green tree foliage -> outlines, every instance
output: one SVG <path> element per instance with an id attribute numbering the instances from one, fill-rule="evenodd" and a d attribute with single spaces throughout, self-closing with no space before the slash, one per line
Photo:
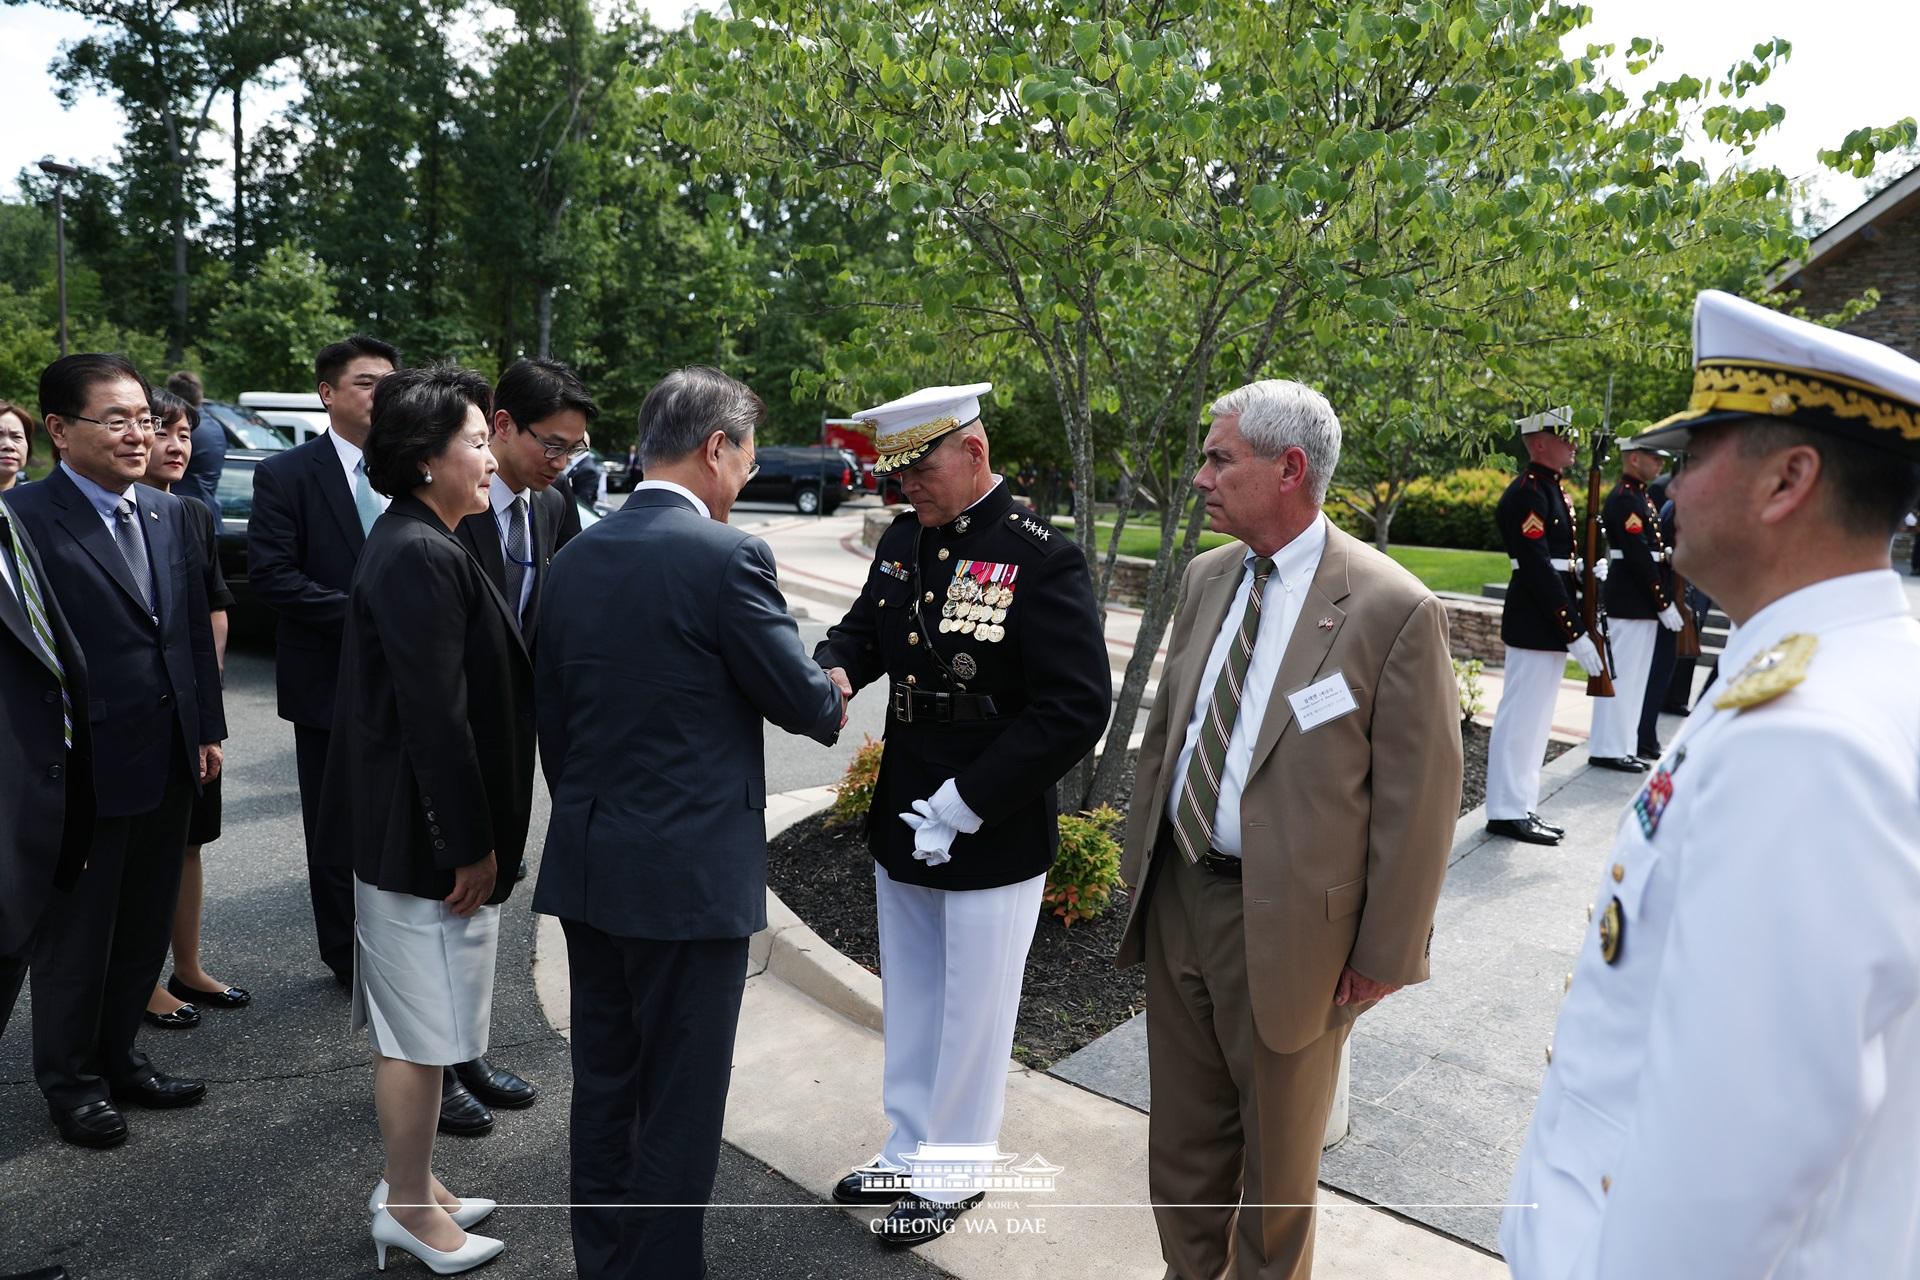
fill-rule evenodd
<path id="1" fill-rule="evenodd" d="M 228 290 L 212 316 L 200 349 L 212 393 L 233 397 L 247 390 L 300 390 L 312 383 L 313 353 L 343 331 L 343 322 L 335 311 L 335 297 L 326 266 L 307 251 L 289 243 L 270 248 L 246 287 Z"/>

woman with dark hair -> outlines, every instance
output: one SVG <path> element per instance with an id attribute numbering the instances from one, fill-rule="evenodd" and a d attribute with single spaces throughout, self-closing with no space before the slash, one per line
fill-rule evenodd
<path id="1" fill-rule="evenodd" d="M 23 407 L 0 398 L 0 493 L 10 489 L 22 481 L 29 456 L 36 423 L 33 415 Z"/>
<path id="2" fill-rule="evenodd" d="M 199 1024 L 201 1007 L 240 1008 L 251 1002 L 248 991 L 209 977 L 199 955 L 204 886 L 202 846 L 219 838 L 221 808 L 218 778 L 204 784 L 193 805 L 172 932 L 173 972 L 164 986 L 156 985 L 144 1015 L 146 1023 L 164 1029 L 189 1029 Z M 190 463 L 199 414 L 195 408 L 170 392 L 154 389 L 150 396 L 151 413 L 160 422 L 142 483 L 168 493 L 181 481 Z M 225 583 L 218 556 L 216 517 L 197 497 L 179 494 L 187 508 L 189 525 L 202 546 L 216 660 L 223 671 L 232 597 Z"/>
<path id="3" fill-rule="evenodd" d="M 487 512 L 495 463 L 488 446 L 489 384 L 470 370 L 436 366 L 393 373 L 378 383 L 365 451 L 368 483 L 394 500 L 370 531 L 351 585 L 317 839 L 322 855 L 353 866 L 355 884 L 354 1030 L 369 1029 L 374 1049 L 375 1101 L 386 1154 L 385 1175 L 372 1193 L 373 1237 L 382 1266 L 390 1245 L 412 1253 L 440 1275 L 469 1270 L 502 1252 L 502 1242 L 465 1231 L 493 1211 L 493 1200 L 455 1198 L 434 1176 L 430 1165 L 445 1066 L 477 1059 L 487 1051 L 499 910 L 514 882 L 498 868 L 517 864 L 530 818 L 534 740 L 531 665 L 505 598 L 452 532 L 466 516 Z"/>

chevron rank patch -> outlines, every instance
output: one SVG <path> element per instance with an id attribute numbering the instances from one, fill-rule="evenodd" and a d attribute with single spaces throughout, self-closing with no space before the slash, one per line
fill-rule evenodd
<path id="1" fill-rule="evenodd" d="M 1544 537 L 1546 531 L 1545 524 L 1537 513 L 1529 513 L 1520 526 L 1521 534 L 1530 539 L 1539 539 Z"/>

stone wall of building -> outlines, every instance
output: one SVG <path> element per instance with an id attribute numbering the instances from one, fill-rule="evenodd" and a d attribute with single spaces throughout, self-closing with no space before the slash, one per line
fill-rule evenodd
<path id="1" fill-rule="evenodd" d="M 1911 202 L 1906 209 L 1887 216 L 1861 232 L 1827 259 L 1817 260 L 1781 286 L 1802 291 L 1799 305 L 1816 315 L 1833 311 L 1871 286 L 1882 293 L 1879 306 L 1845 326 L 1846 330 L 1885 344 L 1920 360 L 1920 202 Z"/>

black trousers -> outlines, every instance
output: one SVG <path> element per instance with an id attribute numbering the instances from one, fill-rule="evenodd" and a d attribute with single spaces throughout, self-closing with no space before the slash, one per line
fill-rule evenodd
<path id="1" fill-rule="evenodd" d="M 1658 742 L 1658 718 L 1667 701 L 1677 662 L 1677 634 L 1663 626 L 1657 630 L 1651 668 L 1645 691 L 1637 732 L 1638 755 L 1650 758 L 1658 753 L 1653 748 Z"/>
<path id="2" fill-rule="evenodd" d="M 14 956 L 0 956 L 0 1038 L 4 1035 L 28 969 L 28 957 L 25 953 Z"/>
<path id="3" fill-rule="evenodd" d="M 337 974 L 351 974 L 354 954 L 354 897 L 352 865 L 316 856 L 315 833 L 331 731 L 299 724 L 294 725 L 299 793 L 301 800 L 310 893 L 319 953 L 324 963 Z"/>
<path id="4" fill-rule="evenodd" d="M 618 937 L 576 921 L 564 920 L 572 988 L 571 1223 L 578 1273 L 582 1280 L 696 1280 L 705 1275 L 702 1208 L 598 1208 L 602 1205 L 702 1205 L 710 1199 L 716 1175 L 735 1034 L 744 986 L 748 939 L 661 941 Z"/>
<path id="5" fill-rule="evenodd" d="M 109 1084 L 137 1079 L 152 1066 L 134 1041 L 168 950 L 194 788 L 177 754 L 159 806 L 145 814 L 96 820 L 87 865 L 70 895 L 54 894 L 41 921 L 32 959 L 33 1064 L 37 1083 L 50 1106 L 64 1110 L 107 1099 Z"/>

